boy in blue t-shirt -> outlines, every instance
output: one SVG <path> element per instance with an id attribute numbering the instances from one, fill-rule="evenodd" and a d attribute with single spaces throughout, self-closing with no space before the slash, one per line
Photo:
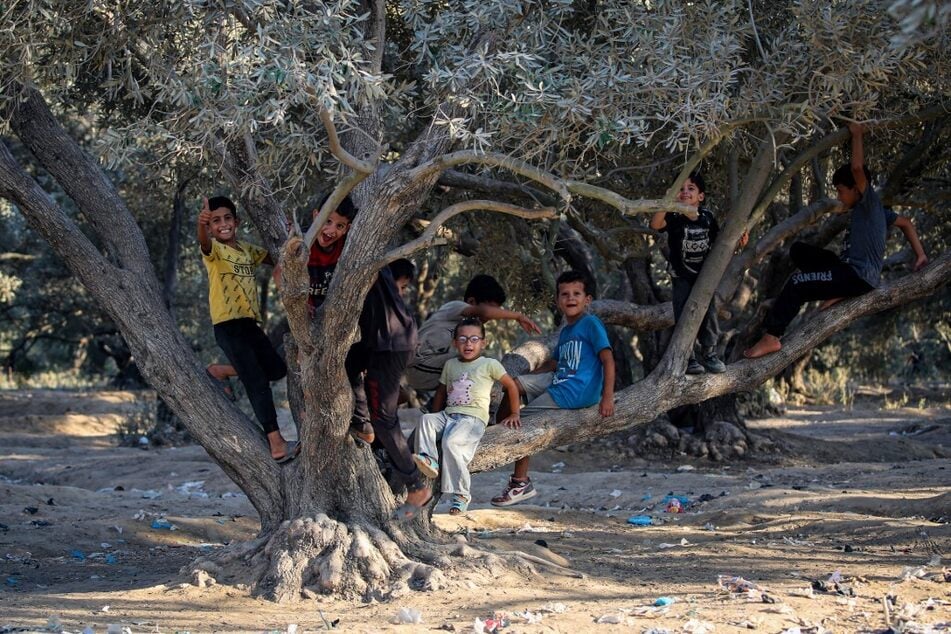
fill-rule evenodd
<path id="1" fill-rule="evenodd" d="M 582 409 L 599 403 L 599 412 L 603 418 L 614 414 L 614 389 L 615 367 L 612 351 L 604 325 L 596 316 L 586 313 L 592 298 L 585 275 L 576 271 L 568 271 L 561 274 L 556 282 L 557 294 L 556 303 L 566 322 L 560 333 L 555 357 L 530 374 L 523 375 L 515 378 L 520 394 L 525 396 L 527 404 L 521 411 L 522 415 L 545 409 Z M 535 496 L 536 492 L 528 475 L 529 457 L 525 456 L 516 461 L 514 473 L 502 494 L 491 499 L 494 506 L 509 506 Z M 518 419 L 503 420 L 508 427 L 517 428 L 521 425 Z M 497 414 L 501 420 L 508 416 L 504 401 Z"/>

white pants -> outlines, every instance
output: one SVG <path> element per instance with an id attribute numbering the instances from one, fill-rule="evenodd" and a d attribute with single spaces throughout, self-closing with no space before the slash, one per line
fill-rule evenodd
<path id="1" fill-rule="evenodd" d="M 463 414 L 448 414 L 443 412 L 423 414 L 417 429 L 416 442 L 417 453 L 426 454 L 440 461 L 441 489 L 444 494 L 456 494 L 471 500 L 470 491 L 471 479 L 468 468 L 487 426 L 476 417 Z M 439 453 L 440 445 L 442 450 L 440 458 Z"/>

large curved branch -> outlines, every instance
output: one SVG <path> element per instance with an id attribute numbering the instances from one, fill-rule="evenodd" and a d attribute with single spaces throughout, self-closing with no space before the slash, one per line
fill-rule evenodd
<path id="1" fill-rule="evenodd" d="M 631 200 L 611 190 L 581 181 L 563 179 L 523 161 L 499 153 L 481 153 L 467 150 L 452 153 L 437 157 L 415 168 L 411 174 L 413 178 L 436 175 L 457 166 L 468 164 L 476 164 L 506 169 L 514 173 L 538 183 L 557 193 L 567 205 L 572 201 L 572 193 L 601 201 L 617 209 L 624 215 L 633 215 L 651 213 L 658 211 L 675 211 L 689 215 L 695 214 L 695 208 L 674 201 L 652 200 Z"/>
<path id="2" fill-rule="evenodd" d="M 398 259 L 407 257 L 416 251 L 428 247 L 438 236 L 438 230 L 451 218 L 462 213 L 478 210 L 492 211 L 506 214 L 530 220 L 551 219 L 557 217 L 557 211 L 549 207 L 533 210 L 505 203 L 485 200 L 473 200 L 456 203 L 441 211 L 429 224 L 420 236 L 414 240 L 392 250 L 383 257 L 383 265 Z"/>
<path id="3" fill-rule="evenodd" d="M 331 112 L 325 108 L 321 107 L 318 112 L 320 120 L 324 126 L 328 136 L 328 142 L 331 153 L 344 165 L 355 171 L 368 175 L 374 171 L 376 166 L 376 161 L 366 161 L 358 159 L 343 148 L 340 142 Z"/>
<path id="4" fill-rule="evenodd" d="M 360 160 L 344 149 L 340 142 L 333 119 L 332 113 L 322 106 L 319 110 L 319 115 L 328 135 L 328 143 L 332 154 L 344 165 L 350 168 L 351 172 L 338 183 L 330 195 L 324 202 L 319 212 L 304 236 L 304 246 L 309 250 L 315 241 L 318 232 L 326 222 L 329 216 L 357 186 L 374 172 L 382 154 L 382 147 L 378 152 L 376 157 L 371 161 Z"/>
<path id="5" fill-rule="evenodd" d="M 0 197 L 9 200 L 19 208 L 33 229 L 52 242 L 54 239 L 57 251 L 66 261 L 77 263 L 76 276 L 85 283 L 101 277 L 107 277 L 115 274 L 115 269 L 83 234 L 79 228 L 22 167 L 10 151 L 6 143 L 0 140 Z"/>
<path id="6" fill-rule="evenodd" d="M 81 209 L 98 237 L 124 269 L 143 275 L 154 275 L 149 257 L 142 257 L 148 250 L 144 237 L 115 188 L 96 163 L 56 120 L 43 97 L 35 88 L 22 86 L 18 81 L 11 81 L 3 101 L 5 105 L 3 116 L 9 119 L 10 126 L 22 143 L 26 145 Z"/>
<path id="7" fill-rule="evenodd" d="M 844 301 L 832 309 L 817 314 L 805 325 L 785 337 L 783 351 L 755 360 L 745 360 L 729 365 L 725 373 L 696 376 L 653 375 L 617 393 L 614 417 L 602 419 L 596 406 L 581 410 L 553 410 L 549 413 L 523 416 L 521 430 L 511 430 L 500 425 L 488 429 L 470 466 L 470 471 L 477 472 L 496 468 L 512 462 L 514 457 L 531 455 L 552 446 L 580 442 L 651 421 L 661 413 L 678 406 L 700 402 L 721 395 L 753 388 L 779 373 L 785 367 L 860 317 L 903 305 L 934 293 L 951 279 L 951 252 L 947 252 L 918 273 L 904 277 L 857 298 Z"/>

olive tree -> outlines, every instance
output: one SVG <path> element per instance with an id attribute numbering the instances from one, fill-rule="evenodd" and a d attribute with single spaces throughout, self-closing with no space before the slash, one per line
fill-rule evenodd
<path id="1" fill-rule="evenodd" d="M 665 353 L 648 377 L 619 393 L 615 417 L 601 421 L 596 411 L 565 411 L 525 421 L 522 431 L 490 429 L 472 467 L 491 468 L 555 444 L 588 438 L 647 421 L 666 409 L 758 385 L 857 317 L 930 295 L 947 281 L 951 258 L 944 253 L 923 271 L 830 310 L 787 338 L 780 354 L 733 364 L 721 375 L 690 379 L 683 372 L 703 311 L 719 286 L 735 284 L 733 247 L 744 229 L 764 221 L 763 211 L 791 174 L 776 156 L 794 151 L 804 162 L 843 137 L 834 127 L 853 118 L 901 128 L 945 116 L 940 106 L 948 68 L 946 12 L 938 3 L 888 3 L 652 2 L 353 0 L 122 3 L 111 1 L 20 0 L 4 6 L 0 106 L 6 133 L 30 150 L 30 160 L 15 159 L 7 142 L 0 145 L 0 194 L 18 208 L 119 326 L 143 374 L 206 450 L 247 495 L 261 518 L 258 538 L 213 554 L 195 565 L 243 576 L 259 595 L 280 601 L 296 599 L 303 588 L 378 597 L 406 587 L 429 587 L 452 565 L 484 565 L 484 556 L 449 543 L 424 517 L 402 525 L 389 518 L 396 501 L 369 452 L 354 445 L 347 433 L 352 401 L 343 366 L 364 297 L 381 266 L 447 239 L 440 227 L 459 214 L 482 210 L 526 218 L 543 244 L 566 223 L 597 241 L 600 230 L 583 211 L 591 206 L 635 221 L 659 209 L 689 211 L 673 201 L 679 182 L 725 140 L 749 151 L 726 222 Z M 291 328 L 288 350 L 291 403 L 303 447 L 300 458 L 282 467 L 271 460 L 259 429 L 212 385 L 169 314 L 140 229 L 104 168 L 122 169 L 145 143 L 174 157 L 200 158 L 236 191 L 264 245 L 284 269 L 281 296 Z M 334 184 L 321 216 L 349 193 L 360 207 L 323 307 L 311 319 L 306 306 L 306 244 L 285 213 L 318 181 Z M 679 174 L 660 197 L 625 195 L 594 183 L 606 169 L 673 158 Z M 401 231 L 424 210 L 438 181 L 452 178 L 500 193 L 481 200 L 467 194 L 422 219 L 427 227 L 411 241 Z M 608 303 L 600 305 L 609 321 L 648 330 L 670 326 L 670 307 Z M 41 167 L 81 210 L 87 233 L 69 218 L 34 177 Z M 527 370 L 547 353 L 545 344 L 528 345 L 512 363 Z M 90 123 L 94 139 L 73 138 L 63 123 L 79 119 Z M 543 201 L 512 204 L 511 189 L 542 192 Z"/>

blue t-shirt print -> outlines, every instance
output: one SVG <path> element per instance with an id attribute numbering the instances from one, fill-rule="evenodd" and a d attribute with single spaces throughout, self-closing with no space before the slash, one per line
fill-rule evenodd
<path id="1" fill-rule="evenodd" d="M 558 364 L 551 385 L 547 390 L 558 407 L 566 409 L 575 409 L 588 407 L 600 402 L 603 385 L 603 369 L 599 356 L 600 351 L 609 348 L 610 344 L 603 324 L 596 316 L 587 314 L 573 324 L 567 325 L 561 331 L 557 348 Z"/>

